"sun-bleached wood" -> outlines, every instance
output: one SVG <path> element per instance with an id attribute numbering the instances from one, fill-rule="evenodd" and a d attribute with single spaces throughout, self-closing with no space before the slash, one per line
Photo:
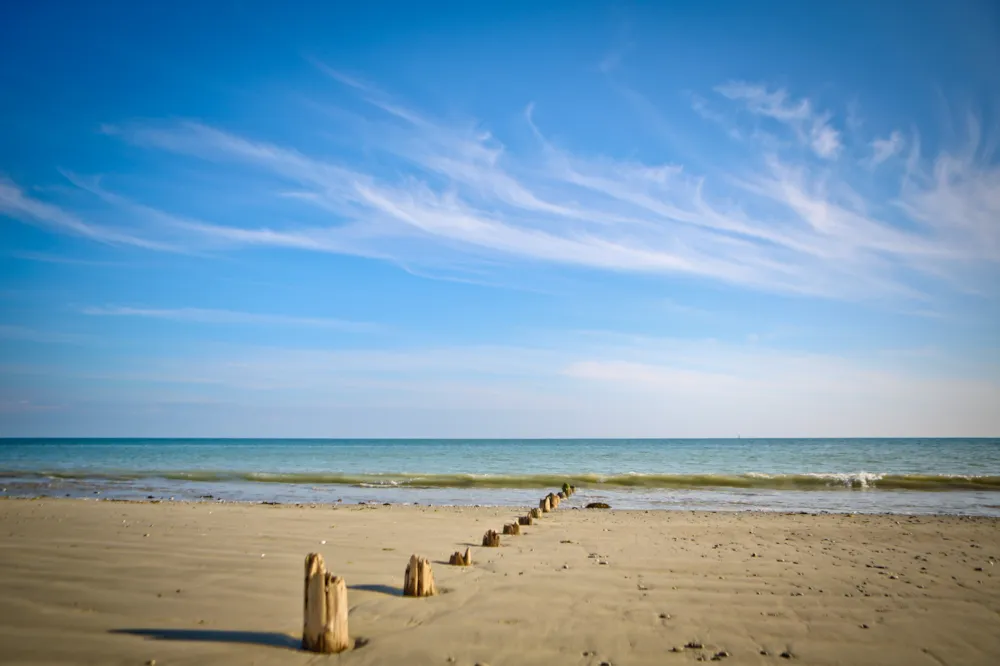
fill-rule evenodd
<path id="1" fill-rule="evenodd" d="M 488 530 L 484 535 L 482 543 L 483 547 L 499 547 L 500 543 L 500 535 L 496 531 L 492 530 Z"/>
<path id="2" fill-rule="evenodd" d="M 528 514 L 531 519 L 541 519 L 541 512 L 540 508 L 532 508 Z"/>
<path id="3" fill-rule="evenodd" d="M 542 513 L 549 513 L 552 509 L 550 496 L 546 496 L 540 500 L 539 508 Z"/>
<path id="4" fill-rule="evenodd" d="M 503 534 L 508 535 L 520 535 L 520 527 L 518 522 L 512 522 L 514 523 L 505 524 L 503 528 Z"/>
<path id="5" fill-rule="evenodd" d="M 302 649 L 309 651 L 320 651 L 323 630 L 325 623 L 325 598 L 324 581 L 325 569 L 322 555 L 315 553 L 310 553 L 307 557 L 305 563 L 303 631 L 302 642 Z"/>
<path id="6" fill-rule="evenodd" d="M 350 645 L 348 630 L 348 605 L 346 584 L 343 578 L 327 573 L 325 577 L 326 599 L 326 621 L 323 634 L 324 653 L 336 653 L 346 650 Z"/>
<path id="7" fill-rule="evenodd" d="M 458 551 L 452 554 L 449 562 L 451 565 L 462 566 L 471 566 L 472 562 L 471 555 L 471 549 L 467 548 L 464 555 Z"/>
<path id="8" fill-rule="evenodd" d="M 430 561 L 414 554 L 410 559 L 404 575 L 404 596 L 419 597 L 433 596 L 437 593 L 434 581 Z"/>
<path id="9" fill-rule="evenodd" d="M 527 515 L 518 517 L 518 524 L 522 526 L 529 526 L 533 524 L 533 519 L 531 515 Z"/>
<path id="10" fill-rule="evenodd" d="M 346 584 L 344 580 L 326 571 L 322 556 L 317 553 L 310 553 L 305 560 L 304 609 L 302 648 L 307 651 L 323 653 L 336 653 L 347 649 L 350 644 L 348 629 L 348 608 Z"/>

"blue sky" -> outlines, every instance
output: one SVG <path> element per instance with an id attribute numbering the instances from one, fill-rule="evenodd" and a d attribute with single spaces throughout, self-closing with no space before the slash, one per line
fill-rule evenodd
<path id="1" fill-rule="evenodd" d="M 21 3 L 0 21 L 0 435 L 131 436 L 674 437 L 717 436 L 997 436 L 1000 427 L 1000 9 L 988 0 L 952 2 L 368 3 L 251 3 Z"/>

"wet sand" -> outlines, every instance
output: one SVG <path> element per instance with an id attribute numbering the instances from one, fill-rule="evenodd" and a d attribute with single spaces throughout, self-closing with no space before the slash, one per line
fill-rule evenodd
<path id="1" fill-rule="evenodd" d="M 495 549 L 479 548 L 482 535 L 516 516 L 510 509 L 351 505 L 305 507 L 198 503 L 137 503 L 45 499 L 0 501 L 0 662 L 7 664 L 236 664 L 573 665 L 686 664 L 714 658 L 730 664 L 1000 664 L 1000 559 L 1000 520 L 984 518 L 615 511 L 559 509 Z M 330 570 L 345 577 L 349 587 L 351 633 L 368 644 L 332 658 L 300 652 L 303 559 L 309 551 L 322 552 Z M 400 597 L 406 561 L 413 552 L 431 558 L 440 595 L 426 600 Z M 474 566 L 469 569 L 445 565 L 450 553 L 472 545 Z"/>

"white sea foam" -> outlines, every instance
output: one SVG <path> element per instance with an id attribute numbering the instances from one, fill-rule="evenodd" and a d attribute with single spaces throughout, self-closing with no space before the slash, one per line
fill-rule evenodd
<path id="1" fill-rule="evenodd" d="M 880 473 L 871 473 L 863 471 L 849 473 L 808 473 L 802 476 L 806 476 L 830 481 L 832 485 L 842 485 L 849 488 L 862 488 L 862 489 L 874 487 L 876 483 L 884 478 L 884 474 Z"/>

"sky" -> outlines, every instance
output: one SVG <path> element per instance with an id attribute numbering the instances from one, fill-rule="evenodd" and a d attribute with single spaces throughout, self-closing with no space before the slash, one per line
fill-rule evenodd
<path id="1" fill-rule="evenodd" d="M 460 3 L 38 2 L 6 6 L 0 25 L 0 436 L 271 437 L 1000 437 L 1000 6 L 988 0 L 844 2 L 546 2 Z"/>

